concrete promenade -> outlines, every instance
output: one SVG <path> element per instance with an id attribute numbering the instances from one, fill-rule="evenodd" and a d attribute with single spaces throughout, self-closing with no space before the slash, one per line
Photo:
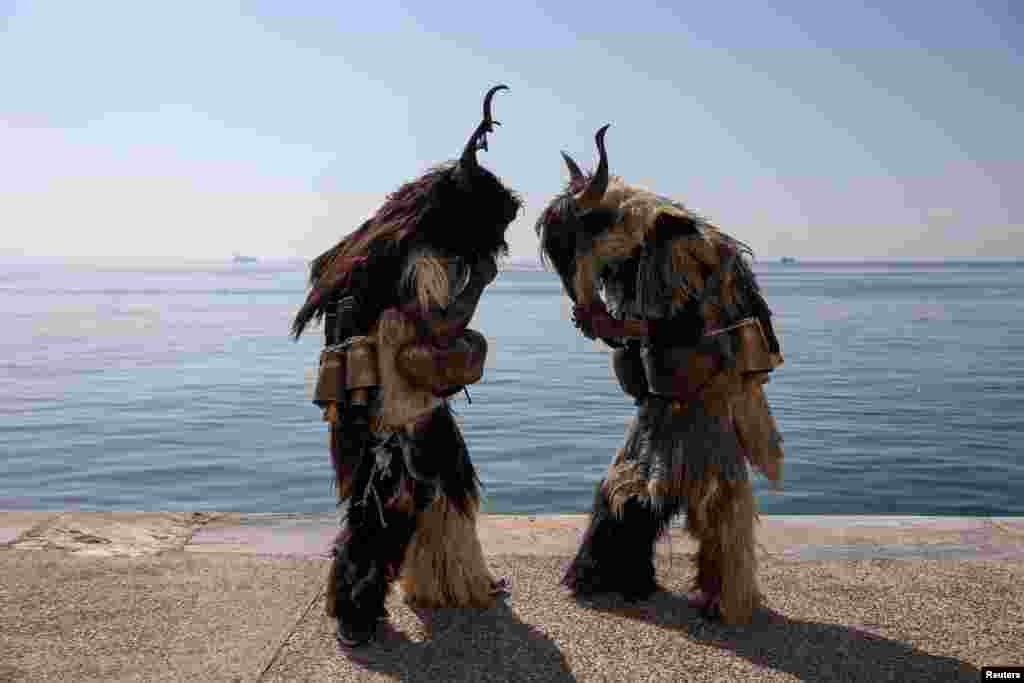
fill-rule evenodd
<path id="1" fill-rule="evenodd" d="M 679 529 L 659 545 L 659 579 L 667 591 L 632 605 L 611 597 L 576 603 L 557 585 L 587 521 L 584 516 L 484 516 L 479 523 L 482 540 L 494 574 L 510 579 L 511 595 L 491 610 L 412 610 L 394 589 L 388 603 L 391 617 L 376 644 L 350 654 L 338 651 L 322 600 L 328 548 L 338 526 L 334 516 L 210 513 L 0 513 L 0 681 L 552 681 L 979 681 L 981 666 L 1024 665 L 1024 518 L 836 517 L 762 516 L 760 581 L 768 603 L 750 626 L 730 627 L 704 621 L 681 597 L 694 573 L 687 558 L 695 547 Z"/>

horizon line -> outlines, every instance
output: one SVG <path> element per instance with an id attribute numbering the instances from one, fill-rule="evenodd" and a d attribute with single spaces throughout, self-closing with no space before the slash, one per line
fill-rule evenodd
<path id="1" fill-rule="evenodd" d="M 57 265 L 111 267 L 203 266 L 222 265 L 238 267 L 268 265 L 307 265 L 314 259 L 298 256 L 244 256 L 256 260 L 241 263 L 235 262 L 235 256 L 216 257 L 123 256 L 97 258 L 91 257 L 47 256 L 4 253 L 0 250 L 0 264 L 11 265 Z M 915 256 L 909 257 L 887 256 L 825 256 L 803 257 L 787 255 L 773 256 L 756 256 L 750 260 L 755 264 L 808 265 L 821 264 L 892 264 L 896 263 L 921 264 L 964 263 L 1014 263 L 1024 261 L 1024 255 L 1010 256 Z M 534 267 L 543 269 L 544 265 L 539 257 L 517 256 L 500 258 L 499 264 L 505 267 Z"/>

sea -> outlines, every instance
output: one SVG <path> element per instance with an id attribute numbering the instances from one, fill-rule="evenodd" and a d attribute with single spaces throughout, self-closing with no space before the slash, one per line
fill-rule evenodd
<path id="1" fill-rule="evenodd" d="M 288 336 L 290 320 L 305 297 L 305 271 L 300 264 L 225 264 L 139 269 L 14 263 L 0 271 L 0 510 L 334 512 L 335 503 L 325 424 L 311 399 L 322 336 L 316 328 L 296 343 Z M 752 474 L 760 507 L 766 514 L 1024 515 L 1024 262 L 753 263 L 771 308 L 785 360 L 765 389 L 785 442 L 784 489 L 773 492 L 760 474 Z M 588 510 L 595 486 L 622 441 L 636 406 L 618 390 L 604 348 L 580 336 L 569 321 L 569 302 L 552 272 L 505 270 L 485 292 L 473 327 L 488 335 L 490 352 L 483 380 L 452 402 L 484 486 L 483 510 L 495 513 L 579 513 Z"/>

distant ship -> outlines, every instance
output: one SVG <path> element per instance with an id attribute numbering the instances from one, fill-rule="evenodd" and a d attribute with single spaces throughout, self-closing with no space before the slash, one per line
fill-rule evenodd
<path id="1" fill-rule="evenodd" d="M 242 255 L 236 251 L 233 256 L 233 263 L 238 264 L 251 264 L 259 262 L 256 257 Z"/>
<path id="2" fill-rule="evenodd" d="M 794 264 L 797 262 L 796 258 L 786 256 L 788 257 L 782 257 L 781 259 L 781 263 L 789 265 L 790 264 Z"/>

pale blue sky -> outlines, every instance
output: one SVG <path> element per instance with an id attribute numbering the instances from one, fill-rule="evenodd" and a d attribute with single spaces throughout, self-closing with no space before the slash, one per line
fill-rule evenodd
<path id="1" fill-rule="evenodd" d="M 526 199 L 525 211 L 509 232 L 514 257 L 535 255 L 534 219 L 565 178 L 558 151 L 564 148 L 587 166 L 594 159 L 593 130 L 607 122 L 612 171 L 698 209 L 766 257 L 1024 257 L 1024 133 L 1024 14 L 1018 2 L 783 3 L 770 10 L 762 3 L 511 3 L 306 3 L 0 2 L 0 253 L 87 260 L 225 259 L 236 250 L 264 257 L 312 257 L 356 226 L 396 185 L 457 154 L 478 119 L 482 92 L 499 81 L 512 88 L 495 99 L 495 116 L 503 122 L 481 159 Z"/>

